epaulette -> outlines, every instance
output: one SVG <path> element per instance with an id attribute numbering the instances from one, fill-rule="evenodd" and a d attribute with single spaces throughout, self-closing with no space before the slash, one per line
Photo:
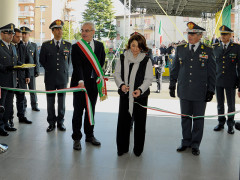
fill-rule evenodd
<path id="1" fill-rule="evenodd" d="M 46 40 L 48 41 L 44 41 L 43 43 L 47 43 L 53 40 Z"/>
<path id="2" fill-rule="evenodd" d="M 240 45 L 239 43 L 233 42 L 233 44 Z"/>
<path id="3" fill-rule="evenodd" d="M 188 43 L 185 43 L 177 45 L 178 46 L 182 46 L 187 44 Z"/>
<path id="4" fill-rule="evenodd" d="M 220 43 L 216 43 L 212 44 L 212 46 L 220 45 L 218 44 Z"/>
<path id="5" fill-rule="evenodd" d="M 204 46 L 212 49 L 213 47 L 209 45 L 205 44 L 204 45 Z"/>
<path id="6" fill-rule="evenodd" d="M 63 40 L 63 44 L 67 43 L 71 44 L 69 41 Z"/>
<path id="7" fill-rule="evenodd" d="M 12 45 L 16 45 L 12 42 L 11 43 Z"/>

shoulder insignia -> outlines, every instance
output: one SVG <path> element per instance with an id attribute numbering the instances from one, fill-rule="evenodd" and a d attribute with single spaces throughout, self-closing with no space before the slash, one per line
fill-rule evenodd
<path id="1" fill-rule="evenodd" d="M 48 40 L 43 42 L 44 43 L 48 43 L 53 40 Z"/>
<path id="2" fill-rule="evenodd" d="M 12 45 L 16 45 L 12 42 L 11 43 Z"/>
<path id="3" fill-rule="evenodd" d="M 71 44 L 69 41 L 63 40 L 63 44 Z"/>
<path id="4" fill-rule="evenodd" d="M 239 43 L 232 42 L 234 43 L 231 44 L 240 45 Z"/>
<path id="5" fill-rule="evenodd" d="M 184 46 L 185 45 L 186 46 L 188 44 L 184 43 L 182 44 L 177 45 L 180 46 Z"/>
<path id="6" fill-rule="evenodd" d="M 4 45 L 4 43 L 1 43 L 2 48 Z"/>
<path id="7" fill-rule="evenodd" d="M 212 44 L 212 46 L 216 46 L 220 44 L 219 43 L 216 43 Z"/>

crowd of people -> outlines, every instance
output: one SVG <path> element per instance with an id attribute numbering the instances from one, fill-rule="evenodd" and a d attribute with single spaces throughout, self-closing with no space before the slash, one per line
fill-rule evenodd
<path id="1" fill-rule="evenodd" d="M 154 67 L 157 83 L 157 89 L 156 93 L 160 93 L 162 77 L 165 67 L 169 67 L 170 75 L 169 93 L 171 97 L 176 97 L 175 93 L 176 89 L 180 101 L 182 133 L 183 137 L 177 151 L 181 152 L 192 147 L 192 154 L 196 156 L 200 154 L 199 148 L 202 140 L 204 124 L 204 116 L 207 102 L 211 101 L 215 92 L 217 98 L 218 120 L 219 122 L 214 131 L 224 130 L 224 125 L 227 121 L 228 134 L 234 134 L 234 114 L 225 115 L 224 105 L 225 91 L 228 107 L 228 112 L 234 112 L 236 88 L 238 88 L 238 96 L 240 97 L 239 79 L 240 71 L 240 46 L 230 40 L 232 30 L 226 26 L 220 26 L 221 42 L 214 40 L 213 49 L 200 42 L 205 29 L 190 21 L 187 25 L 188 42 L 171 43 L 167 48 L 163 45 L 157 49 L 154 44 L 152 49 L 148 48 L 144 36 L 136 32 L 130 36 L 124 52 L 116 63 L 114 78 L 119 94 L 119 106 L 116 141 L 118 156 L 122 156 L 129 151 L 130 131 L 133 122 L 134 125 L 134 146 L 133 151 L 136 156 L 140 156 L 144 149 L 146 128 L 147 110 L 140 106 L 148 106 L 148 99 L 153 78 L 153 67 Z M 93 54 L 101 69 L 104 65 L 106 56 L 103 43 L 93 39 L 95 32 L 95 28 L 93 22 L 84 22 L 81 28 L 81 34 L 85 45 L 83 47 L 79 42 L 72 44 L 62 39 L 64 22 L 58 19 L 51 23 L 49 27 L 53 34 L 54 38 L 43 43 L 39 56 L 37 45 L 29 40 L 29 34 L 31 30 L 27 27 L 22 27 L 18 29 L 11 23 L 0 28 L 1 33 L 0 48 L 0 86 L 8 88 L 35 89 L 36 85 L 36 79 L 39 75 L 39 61 L 45 70 L 44 76 L 45 90 L 50 91 L 67 88 L 69 65 L 72 61 L 73 70 L 70 87 L 86 88 L 92 107 L 94 118 L 98 93 L 97 80 L 98 74 L 89 57 Z M 83 135 L 81 130 L 83 113 L 85 109 L 84 126 L 85 141 L 99 147 L 101 143 L 94 135 L 95 126 L 90 124 L 85 97 L 85 91 L 73 92 L 73 104 L 72 129 L 73 149 L 78 151 L 82 149 L 81 142 Z M 26 100 L 24 92 L 16 92 L 2 88 L 1 92 L 0 105 L 0 136 L 8 136 L 10 131 L 15 131 L 13 120 L 13 98 L 16 93 L 17 113 L 20 123 L 32 124 L 25 116 L 26 106 Z M 56 127 L 60 131 L 67 131 L 64 122 L 66 93 L 57 93 L 58 104 L 57 111 L 55 105 L 55 94 L 47 94 L 47 123 L 48 121 L 47 133 L 54 131 Z M 32 110 L 39 111 L 36 94 L 32 92 L 31 97 Z M 34 68 L 16 68 L 16 66 L 24 64 L 33 64 Z M 236 128 L 239 129 L 240 123 L 236 123 Z M 113 49 L 107 55 L 113 55 Z"/>

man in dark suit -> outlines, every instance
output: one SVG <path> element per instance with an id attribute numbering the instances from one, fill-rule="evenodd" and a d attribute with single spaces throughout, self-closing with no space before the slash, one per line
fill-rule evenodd
<path id="1" fill-rule="evenodd" d="M 36 65 L 35 68 L 31 68 L 29 71 L 30 75 L 30 82 L 27 84 L 29 89 L 34 90 L 36 89 L 36 77 L 40 76 L 39 75 L 39 56 L 37 46 L 37 44 L 29 41 L 30 34 L 31 30 L 27 27 L 24 26 L 19 29 L 22 31 L 22 38 L 25 49 L 25 55 L 26 61 L 30 64 L 34 64 Z M 38 109 L 37 97 L 36 93 L 30 93 L 31 101 L 31 106 L 33 111 L 40 111 L 39 107 Z M 27 102 L 24 103 L 27 104 Z"/>
<path id="2" fill-rule="evenodd" d="M 14 69 L 14 66 L 18 64 L 17 59 L 17 54 L 15 46 L 11 44 L 13 37 L 15 25 L 11 23 L 7 25 L 0 28 L 2 41 L 1 39 L 0 42 L 0 86 L 2 87 L 6 87 L 15 88 L 16 86 L 17 73 Z M 13 103 L 12 98 L 13 100 L 13 93 L 14 92 L 2 89 L 1 90 L 0 106 L 4 106 L 5 107 L 5 111 L 4 113 L 0 113 L 0 136 L 7 136 L 9 135 L 7 131 L 15 131 L 18 129 L 9 126 L 8 120 L 11 109 Z"/>
<path id="3" fill-rule="evenodd" d="M 95 113 L 95 105 L 97 100 L 98 94 L 97 86 L 96 81 L 97 76 L 91 64 L 83 52 L 76 43 L 72 47 L 72 56 L 73 72 L 71 82 L 71 87 L 79 86 L 84 87 L 85 86 L 89 96 L 91 102 L 93 113 Z M 82 137 L 81 129 L 82 125 L 82 119 L 83 111 L 86 107 L 85 95 L 84 92 L 75 92 L 73 98 L 73 103 L 74 109 L 72 121 L 73 131 L 72 138 L 74 141 L 73 149 L 77 150 L 81 150 L 81 146 L 80 141 Z M 93 40 L 93 38 L 95 31 L 94 24 L 90 22 L 85 22 L 82 26 L 81 33 L 82 31 L 82 37 L 86 42 L 90 44 L 90 46 L 98 59 L 99 62 L 102 68 L 104 64 L 105 58 L 105 53 L 103 44 L 101 42 Z M 94 136 L 94 126 L 89 123 L 87 111 L 85 110 L 84 125 L 84 132 L 86 136 L 85 142 L 90 142 L 94 145 L 98 146 L 101 144 Z"/>
<path id="4" fill-rule="evenodd" d="M 235 101 L 236 89 L 239 85 L 240 71 L 240 45 L 230 41 L 232 30 L 224 25 L 219 28 L 221 34 L 221 38 L 222 42 L 221 43 L 217 43 L 213 45 L 214 49 L 213 48 L 214 55 L 216 58 L 217 69 L 216 72 L 216 90 L 217 104 L 218 114 L 225 114 L 224 107 L 224 98 L 225 100 L 224 92 L 225 90 L 228 108 L 228 112 L 235 112 Z M 234 134 L 234 115 L 229 115 L 227 120 L 228 130 L 228 134 Z M 224 125 L 226 121 L 226 116 L 219 116 L 218 119 L 219 123 L 214 129 L 214 131 L 219 131 L 224 129 Z"/>
<path id="5" fill-rule="evenodd" d="M 54 39 L 44 42 L 41 49 L 40 54 L 40 64 L 44 67 L 45 71 L 45 76 L 44 81 L 46 90 L 54 90 L 66 88 L 68 83 L 68 74 L 70 59 L 71 45 L 72 44 L 62 39 L 62 32 L 63 34 L 62 28 L 64 24 L 62 20 L 56 19 L 58 20 L 53 21 L 49 27 L 51 29 L 54 36 Z M 48 129 L 47 127 L 47 132 L 51 132 L 55 129 L 55 125 L 57 122 L 57 126 L 60 131 L 65 131 L 66 129 L 64 125 L 65 105 L 65 99 L 66 93 L 57 93 L 58 99 L 58 116 L 56 116 L 55 109 L 55 93 L 53 94 L 47 94 L 47 109 L 48 115 L 47 120 L 49 124 Z"/>
<path id="6" fill-rule="evenodd" d="M 212 49 L 206 46 L 200 42 L 204 29 L 192 22 L 187 23 L 188 41 L 190 42 L 187 44 L 179 45 L 176 50 L 175 60 L 174 60 L 172 69 L 170 77 L 170 84 L 169 88 L 171 97 L 175 97 L 176 84 L 178 80 L 178 85 L 177 92 L 180 99 L 181 114 L 192 116 L 204 116 L 205 113 L 206 103 L 212 100 L 214 94 L 215 88 L 215 81 L 216 67 L 213 55 Z M 201 117 L 197 118 L 193 118 L 186 116 L 182 116 L 182 132 L 183 138 L 181 144 L 177 149 L 178 152 L 184 151 L 191 146 L 193 155 L 199 155 L 200 153 L 199 147 L 203 136 L 204 118 Z"/>
<path id="7" fill-rule="evenodd" d="M 25 117 L 25 110 L 26 112 L 25 103 L 25 99 L 24 101 L 25 93 L 23 92 L 19 92 L 18 91 L 14 92 L 16 95 L 17 117 L 18 116 L 20 124 L 21 123 L 31 124 L 32 122 Z M 15 34 L 13 37 L 12 43 L 15 47 L 17 52 L 18 60 L 18 62 L 21 62 L 22 64 L 26 64 L 24 50 L 25 48 L 21 40 L 22 34 L 21 30 L 20 30 L 16 28 L 14 30 Z M 17 88 L 26 89 L 27 89 L 27 85 L 30 81 L 29 73 L 29 69 L 25 69 L 17 71 Z M 12 110 L 10 114 L 9 120 L 9 124 L 12 128 L 14 125 L 13 121 L 14 113 L 13 107 L 12 105 Z"/>

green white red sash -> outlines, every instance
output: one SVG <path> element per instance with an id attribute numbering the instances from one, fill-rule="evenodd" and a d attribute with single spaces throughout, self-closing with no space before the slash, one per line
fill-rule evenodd
<path id="1" fill-rule="evenodd" d="M 80 88 L 77 86 L 78 87 L 67 88 L 56 90 L 45 91 L 39 90 L 31 90 L 16 88 L 0 87 L 0 100 L 1 98 L 1 89 L 9 90 L 14 91 L 22 92 L 37 93 L 43 93 L 48 94 L 59 93 L 76 92 L 83 91 L 85 92 L 85 96 L 87 109 L 89 120 L 90 125 L 94 125 L 94 119 L 92 109 L 91 103 L 86 90 L 85 88 Z"/>
<path id="2" fill-rule="evenodd" d="M 93 67 L 98 77 L 97 76 L 97 81 L 96 81 L 100 98 L 101 102 L 102 101 L 106 99 L 107 99 L 107 95 L 106 82 L 107 79 L 104 76 L 102 68 L 98 60 L 98 59 L 90 46 L 85 40 L 82 39 L 76 43 L 83 52 Z"/>

